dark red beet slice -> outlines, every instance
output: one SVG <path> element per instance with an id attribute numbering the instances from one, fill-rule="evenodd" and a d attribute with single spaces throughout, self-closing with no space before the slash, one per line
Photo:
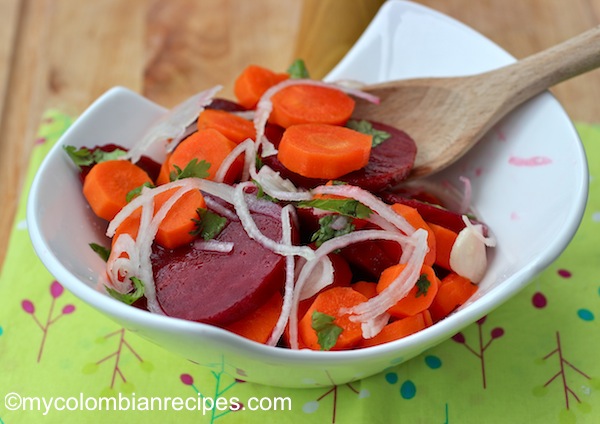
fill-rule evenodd
<path id="1" fill-rule="evenodd" d="M 199 249 L 192 244 L 175 250 L 167 250 L 156 246 L 152 256 L 152 260 L 158 300 L 167 315 L 188 320 L 224 325 L 238 320 L 254 310 L 271 296 L 275 290 L 280 290 L 284 281 L 285 261 L 283 257 L 272 252 L 248 237 L 240 222 L 231 220 L 215 240 L 234 243 L 234 251 L 227 253 L 212 252 Z M 258 226 L 265 235 L 275 240 L 281 239 L 282 233 L 279 220 L 272 215 L 254 213 L 253 216 Z"/>
<path id="2" fill-rule="evenodd" d="M 466 227 L 461 214 L 438 206 L 415 199 L 409 198 L 397 193 L 388 192 L 379 194 L 382 200 L 389 204 L 400 203 L 416 208 L 425 221 L 439 225 L 458 233 Z M 486 224 L 470 217 L 470 221 L 475 224 L 483 224 L 483 232 L 487 237 L 488 231 Z"/>
<path id="3" fill-rule="evenodd" d="M 352 272 L 349 265 L 345 259 L 340 255 L 336 253 L 332 253 L 328 255 L 332 263 L 334 271 L 334 276 L 332 284 L 327 287 L 340 287 L 349 286 L 351 282 L 352 278 Z"/>
<path id="4" fill-rule="evenodd" d="M 393 242 L 376 240 L 372 241 L 369 240 L 353 244 L 341 249 L 340 254 L 349 263 L 354 275 L 354 281 L 363 280 L 372 281 L 376 282 L 383 270 L 398 263 L 401 255 L 401 249 L 397 243 Z"/>
<path id="5" fill-rule="evenodd" d="M 414 142 L 407 134 L 400 130 L 384 124 L 372 122 L 374 129 L 385 131 L 391 134 L 391 137 L 372 149 L 369 163 L 363 168 L 340 177 L 336 179 L 363 188 L 372 192 L 378 192 L 396 185 L 407 177 L 411 170 L 416 156 L 416 146 Z M 263 163 L 280 172 L 282 176 L 289 179 L 299 187 L 310 188 L 326 183 L 328 181 L 321 179 L 307 178 L 290 171 L 281 164 L 275 155 L 263 158 Z M 277 146 L 279 139 L 269 139 Z M 272 128 L 273 134 L 278 134 Z"/>
<path id="6" fill-rule="evenodd" d="M 210 109 L 221 110 L 231 112 L 235 112 L 246 111 L 247 109 L 241 105 L 233 101 L 227 99 L 221 98 L 214 98 L 210 104 L 205 108 Z"/>

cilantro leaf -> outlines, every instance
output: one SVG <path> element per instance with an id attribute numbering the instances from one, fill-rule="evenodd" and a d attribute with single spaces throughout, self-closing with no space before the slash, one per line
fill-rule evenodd
<path id="1" fill-rule="evenodd" d="M 141 192 L 144 187 L 153 188 L 155 187 L 152 183 L 148 182 L 146 182 L 141 185 L 133 189 L 126 194 L 126 202 L 128 203 L 136 197 L 141 194 Z"/>
<path id="2" fill-rule="evenodd" d="M 372 147 L 376 147 L 384 141 L 391 137 L 391 134 L 385 131 L 375 129 L 370 121 L 362 120 L 359 121 L 355 120 L 349 120 L 346 125 L 349 128 L 362 133 L 372 136 Z"/>
<path id="3" fill-rule="evenodd" d="M 92 151 L 85 147 L 77 148 L 75 146 L 65 145 L 63 148 L 72 161 L 80 168 L 86 166 L 90 166 L 105 161 L 118 159 L 127 153 L 121 149 L 116 149 L 110 152 L 107 152 L 97 148 Z"/>
<path id="4" fill-rule="evenodd" d="M 309 73 L 306 67 L 305 62 L 301 59 L 296 59 L 290 66 L 287 70 L 287 72 L 290 76 L 290 78 L 295 79 L 306 78 L 310 78 Z"/>
<path id="5" fill-rule="evenodd" d="M 172 171 L 169 176 L 171 181 L 179 180 L 180 179 L 193 177 L 200 178 L 205 178 L 209 176 L 208 170 L 211 165 L 204 160 L 198 162 L 198 158 L 194 158 L 187 164 L 183 170 L 176 165 L 173 165 L 176 171 Z"/>
<path id="6" fill-rule="evenodd" d="M 350 220 L 340 215 L 332 214 L 331 215 L 327 215 L 319 219 L 320 228 L 312 234 L 311 241 L 318 247 L 322 245 L 325 242 L 336 237 L 350 233 L 355 230 L 355 227 Z M 338 220 L 341 219 L 346 219 L 344 225 L 340 226 Z"/>
<path id="7" fill-rule="evenodd" d="M 93 251 L 97 253 L 105 262 L 108 261 L 111 251 L 110 249 L 96 243 L 91 242 L 89 245 Z"/>
<path id="8" fill-rule="evenodd" d="M 143 283 L 139 278 L 135 277 L 129 277 L 134 286 L 133 292 L 128 293 L 124 294 L 117 291 L 111 288 L 112 287 L 105 286 L 106 290 L 110 296 L 126 304 L 130 305 L 139 299 L 144 295 L 145 287 Z"/>
<path id="9" fill-rule="evenodd" d="M 421 274 L 417 282 L 416 283 L 417 291 L 414 297 L 418 297 L 422 295 L 426 296 L 431 283 L 428 278 L 426 274 Z"/>
<path id="10" fill-rule="evenodd" d="M 127 152 L 121 149 L 116 149 L 110 152 L 107 152 L 100 149 L 95 149 L 92 154 L 94 159 L 95 163 L 98 163 L 110 160 L 115 160 L 120 158 L 124 156 Z"/>
<path id="11" fill-rule="evenodd" d="M 207 209 L 199 208 L 196 211 L 200 219 L 193 219 L 196 226 L 196 229 L 189 233 L 193 236 L 200 236 L 205 240 L 210 240 L 216 237 L 223 229 L 227 223 L 227 219 Z"/>
<path id="12" fill-rule="evenodd" d="M 372 212 L 371 209 L 354 199 L 315 199 L 307 201 L 298 202 L 298 207 L 308 208 L 310 207 L 335 212 L 347 216 L 358 218 L 368 218 Z"/>
<path id="13" fill-rule="evenodd" d="M 261 156 L 257 154 L 255 157 L 255 163 L 256 169 L 257 171 L 261 169 L 264 165 L 264 163 Z"/>
<path id="14" fill-rule="evenodd" d="M 311 317 L 311 327 L 317 332 L 318 342 L 321 347 L 321 350 L 331 350 L 335 345 L 339 337 L 343 330 L 340 326 L 334 324 L 334 317 L 315 310 Z"/>
<path id="15" fill-rule="evenodd" d="M 66 145 L 62 147 L 71 159 L 78 167 L 87 166 L 93 164 L 93 159 L 92 154 L 90 150 L 84 147 L 78 149 L 74 146 Z"/>
<path id="16" fill-rule="evenodd" d="M 258 191 L 257 192 L 256 196 L 258 199 L 262 199 L 267 200 L 273 202 L 277 202 L 277 199 L 274 198 L 266 193 L 259 182 L 255 180 L 252 180 Z"/>

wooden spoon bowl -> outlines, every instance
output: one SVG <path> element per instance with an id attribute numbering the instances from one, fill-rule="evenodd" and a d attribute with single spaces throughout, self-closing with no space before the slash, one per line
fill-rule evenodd
<path id="1" fill-rule="evenodd" d="M 476 75 L 450 78 L 426 78 L 392 81 L 369 86 L 365 90 L 378 96 L 381 101 L 377 106 L 362 100 L 357 101 L 354 116 L 380 122 L 397 127 L 410 135 L 417 145 L 417 155 L 413 169 L 409 178 L 424 177 L 446 168 L 465 154 L 482 138 L 491 127 L 520 104 L 558 83 L 596 68 L 600 66 L 600 27 L 596 27 L 567 41 L 508 66 Z"/>

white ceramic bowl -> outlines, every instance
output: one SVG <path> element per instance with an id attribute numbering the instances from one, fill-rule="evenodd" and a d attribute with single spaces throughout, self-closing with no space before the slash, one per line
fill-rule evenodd
<path id="1" fill-rule="evenodd" d="M 104 226 L 91 213 L 84 200 L 76 173 L 61 145 L 89 146 L 111 142 L 130 146 L 165 109 L 124 88 L 114 88 L 102 96 L 76 121 L 43 162 L 31 189 L 27 214 L 30 235 L 39 257 L 54 276 L 78 297 L 131 330 L 165 348 L 201 364 L 225 363 L 227 371 L 236 377 L 270 385 L 294 387 L 339 384 L 371 375 L 415 356 L 446 339 L 486 314 L 520 290 L 539 272 L 551 263 L 567 245 L 580 223 L 587 196 L 588 175 L 584 151 L 572 124 L 559 104 L 548 92 L 528 102 L 504 120 L 467 156 L 435 179 L 455 181 L 463 174 L 472 180 L 474 207 L 496 236 L 498 245 L 490 256 L 490 267 L 474 300 L 446 319 L 419 333 L 385 345 L 359 350 L 336 352 L 295 351 L 264 346 L 211 326 L 156 315 L 128 306 L 96 291 L 96 279 L 105 264 L 87 247 L 90 241 L 102 241 Z M 369 82 L 420 76 L 437 76 L 476 73 L 510 63 L 513 58 L 481 35 L 448 17 L 416 4 L 391 0 L 386 3 L 357 43 L 329 76 L 329 80 L 351 78 Z"/>

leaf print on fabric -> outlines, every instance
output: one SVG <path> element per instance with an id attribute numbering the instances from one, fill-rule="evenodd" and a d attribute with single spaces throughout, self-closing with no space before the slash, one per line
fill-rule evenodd
<path id="1" fill-rule="evenodd" d="M 481 368 L 483 389 L 487 388 L 486 368 L 485 357 L 485 352 L 490 346 L 493 341 L 503 336 L 504 334 L 504 329 L 500 327 L 493 328 L 490 332 L 490 339 L 486 342 L 484 342 L 483 327 L 488 316 L 485 316 L 477 321 L 478 337 L 478 349 L 474 348 L 468 344 L 465 336 L 461 331 L 452 337 L 454 341 L 465 346 L 469 352 L 479 358 Z"/>
<path id="2" fill-rule="evenodd" d="M 114 390 L 118 378 L 122 381 L 124 391 L 133 391 L 133 385 L 126 377 L 123 368 L 122 362 L 124 354 L 128 353 L 134 357 L 142 369 L 148 371 L 152 371 L 153 367 L 152 363 L 144 360 L 141 356 L 131 345 L 126 339 L 127 331 L 124 327 L 105 335 L 98 339 L 98 342 L 102 343 L 118 337 L 118 342 L 115 349 L 112 352 L 95 362 L 84 365 L 83 374 L 91 374 L 96 372 L 103 363 L 107 363 L 112 359 L 114 359 L 110 382 L 108 387 L 108 391 Z"/>
<path id="3" fill-rule="evenodd" d="M 34 302 L 28 299 L 24 299 L 21 303 L 21 307 L 23 311 L 31 316 L 35 323 L 42 330 L 42 338 L 38 352 L 37 359 L 38 364 L 41 361 L 45 346 L 50 326 L 56 323 L 62 317 L 72 314 L 75 310 L 75 306 L 72 304 L 68 304 L 62 307 L 61 311 L 57 314 L 55 314 L 56 302 L 62 296 L 64 289 L 62 285 L 57 281 L 53 281 L 50 285 L 50 295 L 52 299 L 47 316 L 46 320 L 43 324 L 36 314 L 36 308 Z"/>
<path id="4" fill-rule="evenodd" d="M 218 419 L 232 412 L 240 411 L 244 409 L 244 404 L 240 402 L 233 402 L 226 409 L 214 407 L 215 400 L 223 397 L 225 393 L 231 389 L 236 385 L 245 381 L 235 378 L 225 386 L 228 375 L 225 370 L 226 365 L 223 357 L 221 361 L 215 368 L 217 368 L 210 371 L 215 380 L 215 384 L 212 395 L 205 395 L 210 391 L 208 390 L 201 392 L 195 383 L 193 376 L 187 373 L 181 374 L 180 379 L 183 384 L 192 388 L 201 399 L 201 403 L 203 407 L 203 411 L 210 411 L 210 423 L 212 424 Z"/>
<path id="5" fill-rule="evenodd" d="M 345 387 L 358 396 L 358 398 L 366 398 L 370 396 L 370 392 L 365 389 L 358 391 L 350 382 L 342 385 L 334 385 L 329 388 L 317 398 L 315 400 L 305 403 L 302 407 L 303 412 L 310 414 L 316 412 L 319 408 L 321 404 L 321 401 L 331 396 L 332 400 L 332 415 L 331 422 L 332 424 L 336 423 L 338 403 L 341 397 L 339 393 L 340 389 Z"/>
<path id="6" fill-rule="evenodd" d="M 562 390 L 564 399 L 564 405 L 567 411 L 570 409 L 570 398 L 574 399 L 578 403 L 582 403 L 581 399 L 572 387 L 582 388 L 581 384 L 573 381 L 573 372 L 578 375 L 589 381 L 591 377 L 578 368 L 566 359 L 564 350 L 562 346 L 559 332 L 557 330 L 556 335 L 556 347 L 541 359 L 546 362 L 552 358 L 558 359 L 558 371 L 544 383 L 543 386 L 534 389 L 534 394 L 542 395 L 546 393 L 548 387 L 552 384 L 562 386 Z"/>

